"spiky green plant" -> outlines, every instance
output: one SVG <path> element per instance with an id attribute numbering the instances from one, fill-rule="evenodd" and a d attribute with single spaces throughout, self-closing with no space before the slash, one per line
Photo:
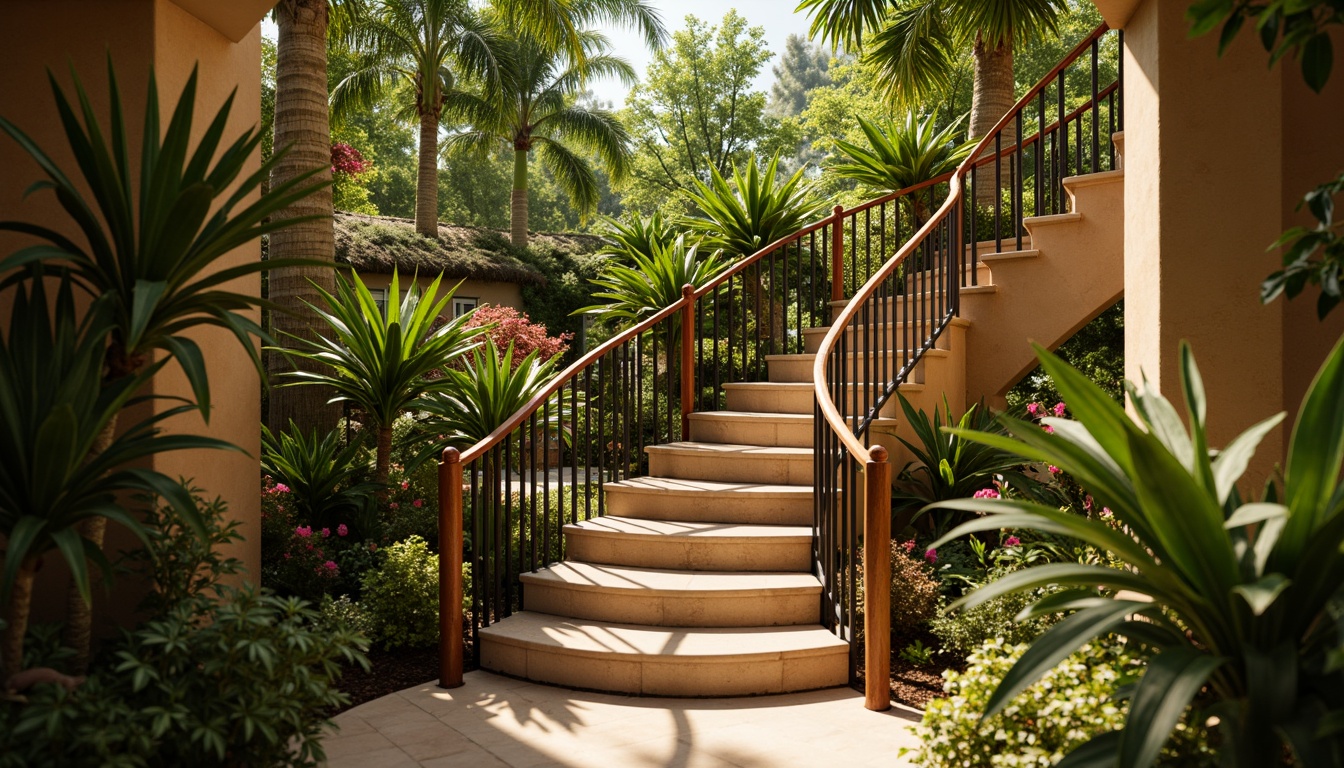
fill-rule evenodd
<path id="1" fill-rule="evenodd" d="M 913 113 L 907 113 L 903 122 L 888 121 L 877 123 L 858 116 L 858 122 L 868 142 L 867 148 L 842 140 L 835 140 L 835 146 L 845 159 L 830 169 L 840 177 L 854 180 L 875 190 L 893 192 L 913 186 L 954 171 L 975 146 L 973 141 L 958 142 L 958 136 L 963 119 L 958 119 L 940 130 L 936 130 L 934 114 L 918 121 Z M 928 219 L 927 204 L 920 195 L 909 195 L 901 199 L 907 203 L 918 224 Z"/>
<path id="2" fill-rule="evenodd" d="M 639 254 L 647 257 L 652 254 L 656 246 L 666 247 L 674 242 L 680 233 L 675 226 L 657 211 L 646 219 L 635 210 L 625 215 L 624 220 L 612 219 L 605 219 L 606 230 L 602 234 L 608 242 L 598 253 L 613 257 L 623 263 L 629 263 L 633 260 L 629 254 Z"/>
<path id="3" fill-rule="evenodd" d="M 593 294 L 593 298 L 606 301 L 580 309 L 576 313 L 589 313 L 606 320 L 637 322 L 662 310 L 681 299 L 683 285 L 702 287 L 730 265 L 719 250 L 702 257 L 698 245 L 686 245 L 684 236 L 679 235 L 670 245 L 651 240 L 652 249 L 647 255 L 630 250 L 627 254 L 632 264 L 607 263 L 599 277 L 590 281 L 601 290 Z"/>
<path id="4" fill-rule="evenodd" d="M 687 200 L 694 205 L 696 212 L 684 220 L 685 226 L 700 237 L 706 247 L 721 249 L 730 257 L 738 258 L 748 256 L 811 222 L 823 208 L 823 202 L 815 195 L 814 184 L 806 178 L 804 167 L 780 182 L 779 157 L 776 153 L 763 169 L 753 154 L 740 169 L 734 169 L 732 184 L 712 167 L 710 183 L 694 180 L 694 190 L 687 193 Z"/>
<path id="5" fill-rule="evenodd" d="M 393 423 L 404 413 L 422 408 L 432 396 L 451 387 L 455 379 L 445 376 L 434 378 L 430 374 L 475 348 L 487 327 L 469 327 L 470 312 L 434 327 L 450 305 L 455 288 L 438 295 L 442 274 L 426 288 L 423 298 L 414 279 L 399 303 L 392 297 L 383 313 L 360 277 L 354 273 L 349 279 L 337 275 L 337 296 L 321 291 L 326 308 L 312 307 L 331 332 L 312 341 L 295 337 L 295 350 L 277 350 L 322 364 L 329 372 L 293 371 L 286 376 L 292 380 L 283 386 L 324 385 L 335 391 L 330 402 L 347 402 L 359 409 L 377 434 L 375 481 L 386 486 L 390 465 Z M 399 275 L 394 270 L 387 296 L 400 296 Z"/>
<path id="6" fill-rule="evenodd" d="M 1216 716 L 1222 764 L 1232 766 L 1339 765 L 1344 758 L 1344 621 L 1344 484 L 1344 338 L 1323 364 L 1299 409 L 1284 465 L 1282 493 L 1272 489 L 1261 502 L 1245 503 L 1236 489 L 1261 439 L 1281 424 L 1283 413 L 1263 420 L 1216 452 L 1211 448 L 1205 425 L 1207 405 L 1203 383 L 1188 345 L 1182 345 L 1180 364 L 1188 427 L 1170 402 L 1147 384 L 1128 387 L 1135 418 L 1096 385 L 1041 347 L 1036 351 L 1078 420 L 1044 418 L 1052 433 L 1032 423 L 1004 418 L 1010 436 L 955 429 L 958 436 L 1056 466 L 1075 477 L 1114 517 L 1084 517 L 1024 500 L 945 502 L 939 506 L 992 513 L 954 529 L 945 540 L 981 531 L 1014 528 L 1068 536 L 1110 553 L 1124 563 L 1124 569 L 1068 563 L 1031 567 L 986 585 L 957 603 L 970 608 L 1002 595 L 1052 586 L 1067 587 L 1036 602 L 1022 618 L 1063 612 L 1069 615 L 1031 645 L 998 686 L 986 707 L 990 715 L 1004 710 L 1027 686 L 1092 639 L 1112 632 L 1145 649 L 1149 657 L 1144 675 L 1128 690 L 1129 707 L 1124 729 L 1099 735 L 1059 765 L 1117 765 L 1123 768 L 1151 765 L 1189 707 L 1200 720 Z"/>
<path id="7" fill-rule="evenodd" d="M 333 525 L 346 517 L 362 519 L 367 507 L 381 487 L 367 480 L 369 469 L 360 441 L 353 440 L 343 445 L 338 429 L 320 435 L 317 431 L 305 433 L 291 421 L 289 431 L 275 434 L 263 425 L 261 467 L 264 473 L 289 487 L 300 520 L 322 526 Z"/>

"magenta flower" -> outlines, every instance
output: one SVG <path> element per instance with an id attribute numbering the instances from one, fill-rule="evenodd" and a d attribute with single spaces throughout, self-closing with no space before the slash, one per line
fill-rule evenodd
<path id="1" fill-rule="evenodd" d="M 331 534 L 330 528 L 321 528 L 321 534 L 323 538 L 328 538 Z"/>
<path id="2" fill-rule="evenodd" d="M 927 562 L 934 565 L 937 561 L 937 555 L 936 550 L 932 549 L 927 549 L 924 556 Z"/>
<path id="3" fill-rule="evenodd" d="M 1090 494 L 1085 496 L 1084 503 L 1084 510 L 1091 511 L 1093 504 L 1093 499 Z"/>
<path id="4" fill-rule="evenodd" d="M 1048 434 L 1054 434 L 1055 431 L 1053 427 L 1049 425 L 1042 425 L 1044 431 Z"/>
<path id="5" fill-rule="evenodd" d="M 409 482 L 407 481 L 403 481 L 400 485 L 400 486 L 403 490 L 407 490 L 409 487 Z"/>
<path id="6" fill-rule="evenodd" d="M 413 507 L 418 508 L 423 507 L 423 499 L 415 499 L 412 503 Z"/>
<path id="7" fill-rule="evenodd" d="M 283 552 L 283 559 L 287 560 L 291 559 L 291 555 L 289 552 L 285 552 L 284 554 Z"/>
<path id="8" fill-rule="evenodd" d="M 1100 516 L 1103 518 L 1111 518 L 1113 515 L 1112 511 L 1107 507 L 1103 507 Z"/>
<path id="9" fill-rule="evenodd" d="M 1000 492 L 996 489 L 991 487 L 979 490 L 974 493 L 973 498 L 995 499 L 1000 498 Z"/>
<path id="10" fill-rule="evenodd" d="M 916 542 L 913 540 L 907 540 L 903 545 L 905 551 L 908 553 L 912 552 L 916 545 Z"/>
<path id="11" fill-rule="evenodd" d="M 1066 404 L 1063 402 L 1059 402 L 1053 407 L 1053 412 L 1056 417 L 1063 417 L 1065 413 L 1066 409 Z"/>
<path id="12" fill-rule="evenodd" d="M 286 484 L 281 483 L 275 485 L 274 490 L 277 493 L 287 493 L 291 490 Z"/>
<path id="13" fill-rule="evenodd" d="M 1061 471 L 1058 467 L 1053 465 L 1049 465 L 1048 470 L 1053 475 L 1057 475 L 1061 473 Z"/>
<path id="14" fill-rule="evenodd" d="M 328 571 L 333 573 L 338 570 L 338 565 L 333 561 L 329 560 L 325 562 L 323 567 Z"/>
<path id="15" fill-rule="evenodd" d="M 1015 536 L 1008 536 L 1004 541 L 1004 546 L 1009 547 L 1013 547 L 1018 546 L 1022 543 L 1019 538 Z"/>
<path id="16" fill-rule="evenodd" d="M 312 528 L 309 526 L 300 526 L 295 529 L 295 535 L 301 538 L 309 538 L 312 534 Z"/>
<path id="17" fill-rule="evenodd" d="M 1041 408 L 1038 403 L 1031 403 L 1026 406 L 1027 413 L 1032 416 L 1036 416 L 1040 414 Z"/>
<path id="18" fill-rule="evenodd" d="M 337 528 L 337 535 L 341 537 L 348 535 L 348 527 L 344 524 L 339 524 Z"/>

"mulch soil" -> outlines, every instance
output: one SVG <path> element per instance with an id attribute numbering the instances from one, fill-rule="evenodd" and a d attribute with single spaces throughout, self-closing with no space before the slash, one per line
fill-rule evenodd
<path id="1" fill-rule="evenodd" d="M 414 686 L 437 681 L 440 672 L 437 646 L 417 649 L 371 650 L 367 655 L 370 662 L 370 670 L 366 671 L 357 665 L 345 665 L 339 684 L 340 690 L 350 697 L 349 705 L 332 710 L 331 716 L 364 703 Z M 473 659 L 471 640 L 468 635 L 464 671 L 475 670 L 477 666 Z"/>
<path id="2" fill-rule="evenodd" d="M 923 633 L 916 637 L 893 637 L 890 661 L 891 671 L 890 687 L 892 702 L 919 709 L 925 709 L 932 700 L 946 697 L 942 675 L 945 669 L 964 670 L 964 659 L 949 659 L 948 655 L 940 652 L 936 639 L 931 634 Z M 934 650 L 932 662 L 926 665 L 916 665 L 901 657 L 901 650 L 917 639 Z M 859 676 L 861 681 L 865 674 L 862 664 L 863 646 L 861 641 L 857 650 L 860 661 Z"/>

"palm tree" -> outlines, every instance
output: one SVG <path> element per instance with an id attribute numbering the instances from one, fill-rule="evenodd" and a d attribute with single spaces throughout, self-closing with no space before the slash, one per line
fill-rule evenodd
<path id="1" fill-rule="evenodd" d="M 912 107 L 948 86 L 956 57 L 969 46 L 973 57 L 973 93 L 968 137 L 975 139 L 988 134 L 1015 102 L 1013 58 L 1014 46 L 1058 31 L 1058 18 L 1065 4 L 1056 0 L 802 0 L 797 9 L 815 15 L 809 32 L 834 45 L 864 51 L 864 56 L 878 64 L 893 99 Z M 1016 142 L 1016 127 L 1010 126 L 1003 136 L 1005 146 Z"/>
<path id="2" fill-rule="evenodd" d="M 598 156 L 614 179 L 623 177 L 631 152 L 629 135 L 614 113 L 605 109 L 575 103 L 591 79 L 612 76 L 632 85 L 637 74 L 625 60 L 606 54 L 607 39 L 593 30 L 578 33 L 584 55 L 575 57 L 566 50 L 548 46 L 531 35 L 521 35 L 508 43 L 513 68 L 492 100 L 462 91 L 448 96 L 446 115 L 472 127 L 449 137 L 446 149 L 450 152 L 472 149 L 487 151 L 501 142 L 514 150 L 514 176 L 511 205 L 512 243 L 517 247 L 526 247 L 528 238 L 528 160 L 534 146 L 542 162 L 581 213 L 587 214 L 596 209 L 600 193 L 595 172 L 583 153 Z"/>
<path id="3" fill-rule="evenodd" d="M 931 115 L 919 122 L 911 111 L 900 125 L 891 120 L 878 124 L 859 117 L 858 122 L 870 146 L 864 147 L 837 139 L 834 144 L 846 160 L 832 167 L 832 171 L 840 177 L 855 180 L 866 186 L 885 192 L 894 192 L 929 180 L 954 170 L 970 153 L 974 146 L 973 142 L 956 143 L 955 136 L 963 122 L 960 118 L 941 130 L 935 129 L 935 116 Z M 918 193 L 902 197 L 919 227 L 928 217 L 927 203 Z"/>
<path id="4" fill-rule="evenodd" d="M 565 50 L 577 60 L 586 57 L 582 28 L 597 21 L 623 22 L 638 27 L 650 46 L 658 46 L 666 35 L 658 15 L 641 0 L 491 0 L 488 14 L 476 11 L 467 0 L 374 0 L 374 6 L 351 23 L 346 38 L 358 55 L 357 67 L 332 93 L 332 108 L 338 113 L 357 106 L 367 107 L 398 83 L 405 83 L 414 98 L 405 115 L 419 120 L 420 132 L 415 228 L 423 235 L 437 237 L 437 167 L 439 130 L 444 104 L 454 92 L 467 92 L 467 86 L 483 85 L 486 100 L 497 100 L 510 66 L 504 35 L 518 38 L 531 36 L 555 50 Z"/>

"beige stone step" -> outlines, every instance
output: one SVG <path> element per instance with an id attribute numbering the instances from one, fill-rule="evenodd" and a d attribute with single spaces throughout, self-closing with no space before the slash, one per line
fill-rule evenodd
<path id="1" fill-rule="evenodd" d="M 870 308 L 885 301 L 888 306 L 888 312 L 898 312 L 903 311 L 904 301 L 908 298 L 918 298 L 921 302 L 914 306 L 924 307 L 925 303 L 934 300 L 942 294 L 944 290 L 940 288 L 935 290 L 928 290 L 918 293 L 906 294 L 870 301 Z M 979 285 L 962 287 L 959 292 L 962 297 L 991 294 L 997 292 L 997 287 L 992 284 L 983 284 Z M 850 298 L 828 302 L 832 309 L 833 314 L 850 303 Z M 889 314 L 887 319 L 893 321 L 903 321 L 907 318 L 900 314 Z M 1062 214 L 1069 217 L 1074 214 Z"/>
<path id="2" fill-rule="evenodd" d="M 749 444 L 753 445 L 811 447 L 813 440 L 812 414 L 728 411 L 698 412 L 690 414 L 690 437 L 692 441 L 705 442 Z"/>
<path id="3" fill-rule="evenodd" d="M 729 410 L 782 413 L 814 413 L 814 392 L 813 385 L 810 380 L 803 382 L 746 382 L 723 384 Z M 908 397 L 913 397 L 925 391 L 925 384 L 911 382 L 900 385 L 900 391 Z M 897 412 L 885 414 L 894 416 Z"/>
<path id="4" fill-rule="evenodd" d="M 810 485 L 813 481 L 812 448 L 747 445 L 685 441 L 645 447 L 649 460 L 649 475 L 656 477 L 671 477 L 688 479 L 751 483 L 766 483 L 788 485 Z"/>
<path id="5" fill-rule="evenodd" d="M 816 356 L 812 354 L 766 355 L 769 377 L 772 382 L 812 382 Z M 892 377 L 904 362 L 905 350 L 885 350 L 872 353 L 847 353 L 844 365 L 847 370 L 852 370 L 852 366 L 857 365 L 861 369 L 867 365 L 878 381 Z M 920 361 L 912 377 L 921 380 L 925 377 L 919 367 L 937 366 L 952 357 L 948 350 L 935 348 L 923 352 Z M 885 359 L 886 377 L 881 376 Z"/>
<path id="6" fill-rule="evenodd" d="M 619 566 L 566 561 L 519 577 L 523 585 L 523 602 L 526 610 L 581 619 L 663 627 L 747 627 L 817 624 L 821 583 L 809 572 L 763 572 L 699 571 Z"/>
<path id="7" fill-rule="evenodd" d="M 600 564 L 706 571 L 809 571 L 811 566 L 812 529 L 810 525 L 785 526 L 678 521 L 604 516 L 564 527 L 567 557 L 572 560 Z"/>
<path id="8" fill-rule="evenodd" d="M 883 349 L 893 344 L 903 344 L 905 340 L 904 334 L 908 325 L 918 328 L 918 323 L 894 322 L 852 326 L 844 331 L 852 345 L 856 333 L 867 334 L 869 328 L 876 327 L 876 341 Z M 806 353 L 814 353 L 818 350 L 823 339 L 830 329 L 829 325 L 802 330 Z M 958 316 L 950 319 L 950 325 L 965 328 L 970 326 L 970 322 Z M 948 334 L 942 334 L 937 341 L 937 347 L 946 349 L 952 337 Z"/>
<path id="9" fill-rule="evenodd" d="M 793 692 L 844 685 L 848 679 L 848 645 L 822 626 L 676 629 L 584 621 L 523 611 L 481 630 L 481 664 L 486 669 L 538 682 L 623 693 L 670 696 L 738 696 Z"/>
<path id="10" fill-rule="evenodd" d="M 735 524 L 808 526 L 813 522 L 813 499 L 811 483 L 804 485 L 756 484 L 655 477 L 641 477 L 605 484 L 607 517 L 649 518 L 671 521 Z"/>
<path id="11" fill-rule="evenodd" d="M 1034 230 L 1051 226 L 1071 224 L 1082 221 L 1082 213 L 1074 212 L 1069 212 L 1024 218 L 1023 224 L 1030 229 Z"/>

